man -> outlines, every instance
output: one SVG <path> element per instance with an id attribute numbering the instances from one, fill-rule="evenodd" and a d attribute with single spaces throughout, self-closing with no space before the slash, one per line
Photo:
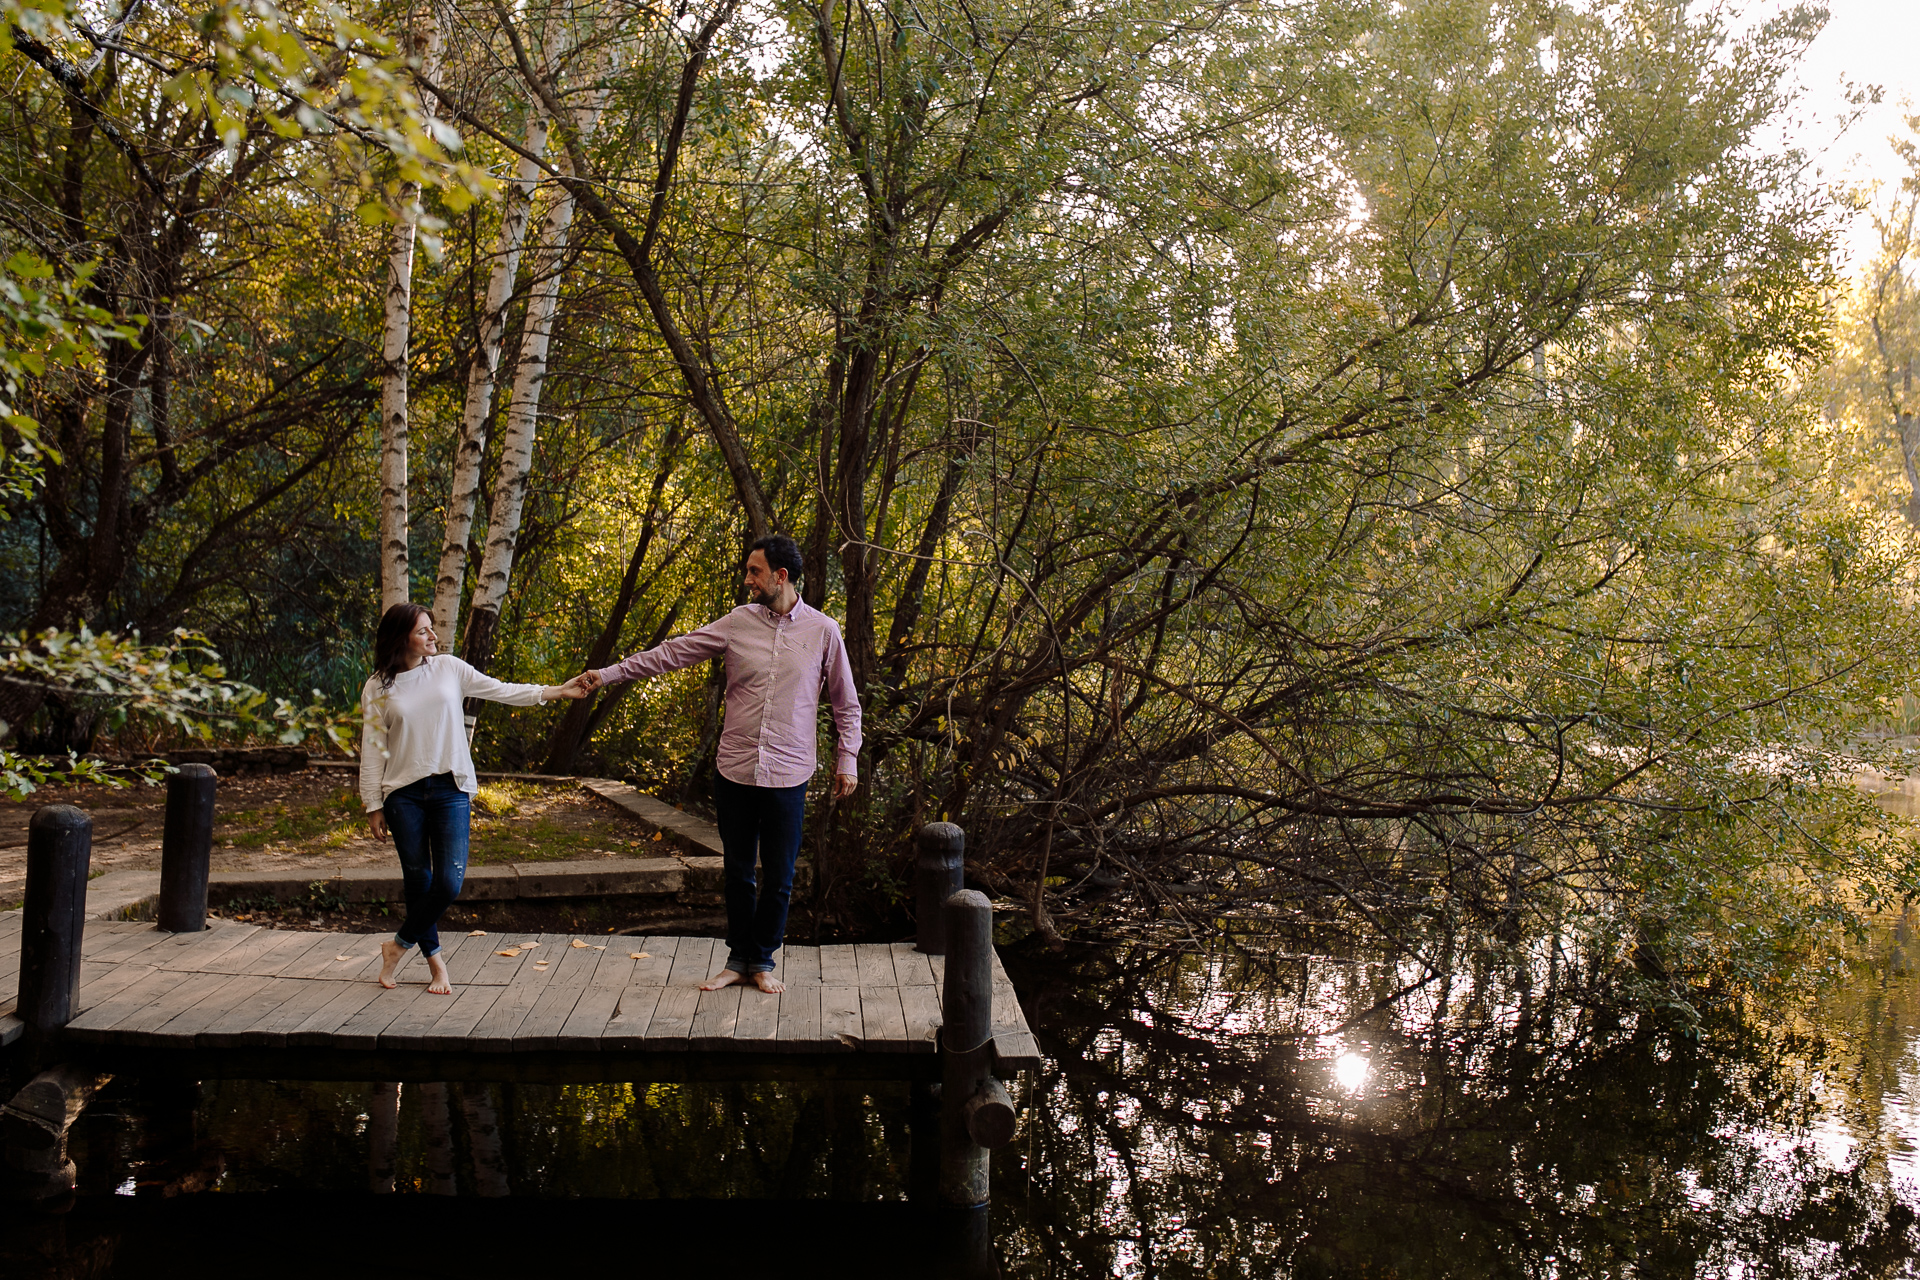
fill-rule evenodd
<path id="1" fill-rule="evenodd" d="M 726 683 L 724 729 L 718 745 L 714 794 L 724 855 L 729 957 L 724 968 L 701 986 L 705 991 L 745 982 L 768 994 L 786 989 L 773 975 L 773 954 L 782 944 L 803 820 L 806 783 L 816 769 L 816 716 L 823 685 L 830 699 L 838 740 L 833 799 L 848 797 L 857 786 L 857 755 L 861 742 L 861 713 L 842 636 L 834 620 L 801 602 L 795 585 L 805 566 L 794 540 L 778 535 L 755 540 L 746 561 L 745 584 L 751 600 L 709 625 L 587 675 L 594 684 L 612 684 L 649 677 L 724 655 Z M 756 893 L 756 854 L 760 869 Z"/>

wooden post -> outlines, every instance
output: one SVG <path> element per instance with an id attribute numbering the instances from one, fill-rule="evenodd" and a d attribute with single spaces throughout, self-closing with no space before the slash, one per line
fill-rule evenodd
<path id="1" fill-rule="evenodd" d="M 71 1126 L 93 1095 L 113 1077 L 90 1068 L 64 1063 L 39 1074 L 0 1108 L 0 1133 L 5 1141 L 4 1171 L 7 1195 L 12 1199 L 42 1202 L 60 1197 L 73 1189 L 77 1170 L 68 1156 L 67 1137 Z"/>
<path id="2" fill-rule="evenodd" d="M 973 1208 L 985 1205 L 989 1198 L 988 1150 L 973 1138 L 967 1122 L 967 1104 L 992 1076 L 992 911 L 988 899 L 976 890 L 952 893 L 942 907 L 946 952 L 940 1042 L 942 1059 L 940 1200 L 950 1207 Z"/>
<path id="3" fill-rule="evenodd" d="M 86 895 L 91 849 L 91 820 L 84 811 L 69 805 L 50 805 L 37 810 L 30 822 L 17 1006 L 18 1016 L 38 1034 L 44 1035 L 68 1024 L 78 1002 Z"/>
<path id="4" fill-rule="evenodd" d="M 205 928 L 217 774 L 209 765 L 191 763 L 182 765 L 168 780 L 163 838 L 161 880 L 157 927 L 168 932 L 198 932 Z"/>
<path id="5" fill-rule="evenodd" d="M 944 955 L 946 950 L 943 909 L 948 899 L 963 888 L 964 833 L 958 825 L 942 822 L 926 824 L 919 833 L 916 869 L 916 951 L 932 955 Z"/>

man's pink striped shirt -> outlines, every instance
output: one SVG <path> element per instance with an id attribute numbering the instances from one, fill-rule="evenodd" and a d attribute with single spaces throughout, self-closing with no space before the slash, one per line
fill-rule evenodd
<path id="1" fill-rule="evenodd" d="M 835 621 L 801 601 L 786 616 L 759 604 L 743 604 L 707 626 L 667 641 L 595 673 L 607 684 L 646 678 L 724 655 L 726 683 L 724 728 L 717 749 L 717 767 L 722 775 L 741 786 L 786 787 L 806 782 L 817 769 L 817 714 L 823 688 L 830 699 L 837 736 L 837 773 L 857 776 L 857 754 L 862 741 L 861 712 L 843 639 Z"/>

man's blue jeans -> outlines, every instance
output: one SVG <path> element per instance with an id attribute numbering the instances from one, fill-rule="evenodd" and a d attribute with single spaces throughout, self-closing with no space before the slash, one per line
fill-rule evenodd
<path id="1" fill-rule="evenodd" d="M 416 781 L 387 795 L 384 805 L 385 819 L 401 862 L 407 912 L 395 940 L 404 950 L 418 944 L 429 958 L 441 951 L 436 922 L 461 891 L 468 855 L 470 824 L 470 797 L 458 788 L 451 773 L 443 773 Z"/>
<path id="2" fill-rule="evenodd" d="M 774 969 L 772 955 L 782 945 L 798 850 L 803 832 L 806 784 L 775 788 L 738 784 L 715 772 L 713 788 L 720 835 L 723 842 L 729 955 L 725 968 L 746 975 Z M 761 873 L 756 882 L 756 861 Z"/>

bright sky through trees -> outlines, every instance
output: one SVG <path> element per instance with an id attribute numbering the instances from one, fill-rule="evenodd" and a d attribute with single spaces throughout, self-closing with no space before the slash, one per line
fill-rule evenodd
<path id="1" fill-rule="evenodd" d="M 1920 4 L 1912 0 L 1827 0 L 1830 20 L 1810 48 L 1800 71 L 1806 94 L 1788 135 L 1809 150 L 1826 179 L 1857 183 L 1896 183 L 1906 171 L 1888 144 L 1889 136 L 1903 131 L 1905 113 L 1920 112 L 1920 68 L 1912 54 L 1920 45 Z M 1845 128 L 1848 86 L 1879 86 L 1882 101 L 1864 107 L 1858 119 Z M 1874 250 L 1870 221 L 1861 216 L 1852 228 L 1847 257 L 1857 264 Z M 1785 0 L 1773 0 L 1753 16 L 1785 7 Z"/>

